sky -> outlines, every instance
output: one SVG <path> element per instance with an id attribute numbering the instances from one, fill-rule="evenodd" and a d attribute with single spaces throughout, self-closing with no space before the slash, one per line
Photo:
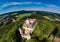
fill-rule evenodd
<path id="1" fill-rule="evenodd" d="M 11 12 L 15 11 L 28 10 L 26 11 L 30 10 L 41 11 L 47 11 L 51 12 L 60 13 L 60 0 L 0 0 L 0 14 Z"/>

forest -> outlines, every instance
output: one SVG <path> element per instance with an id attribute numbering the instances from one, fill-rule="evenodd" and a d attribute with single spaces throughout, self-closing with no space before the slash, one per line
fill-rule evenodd
<path id="1" fill-rule="evenodd" d="M 49 12 L 41 11 L 19 11 L 15 12 L 7 13 L 0 15 L 0 42 L 22 42 L 22 38 L 19 32 L 18 28 L 21 27 L 21 29 L 24 22 L 26 19 L 27 18 L 33 18 L 37 19 L 38 24 L 36 26 L 31 36 L 31 39 L 28 40 L 24 39 L 24 42 L 54 42 L 56 41 L 52 40 L 49 39 L 50 35 L 53 35 L 60 38 L 60 14 L 56 13 Z M 14 20 L 15 20 L 15 21 L 14 22 Z"/>

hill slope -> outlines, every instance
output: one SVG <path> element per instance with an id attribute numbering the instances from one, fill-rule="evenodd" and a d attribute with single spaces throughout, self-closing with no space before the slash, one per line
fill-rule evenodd
<path id="1" fill-rule="evenodd" d="M 25 19 L 28 18 L 36 18 L 38 22 L 38 23 L 34 31 L 33 30 L 32 39 L 28 40 L 25 41 L 28 42 L 41 42 L 39 41 L 44 42 L 51 42 L 49 41 L 53 42 L 50 40 L 45 38 L 50 38 L 48 37 L 52 34 L 54 34 L 54 36 L 60 37 L 60 14 L 48 12 L 40 11 L 19 11 L 17 12 L 13 12 L 1 15 L 0 16 L 0 42 L 21 42 L 22 38 L 21 40 L 21 35 L 19 33 L 18 28 L 23 26 L 21 25 L 23 24 Z M 55 29 L 56 29 L 56 30 L 55 31 Z"/>

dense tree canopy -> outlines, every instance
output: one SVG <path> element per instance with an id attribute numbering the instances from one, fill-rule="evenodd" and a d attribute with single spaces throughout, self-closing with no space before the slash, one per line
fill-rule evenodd
<path id="1" fill-rule="evenodd" d="M 22 26 L 26 18 L 36 18 L 37 19 L 37 24 L 31 36 L 31 39 L 30 40 L 25 40 L 25 42 L 54 42 L 54 41 L 48 39 L 51 34 L 54 34 L 55 36 L 60 37 L 60 21 L 51 21 L 43 17 L 43 16 L 47 16 L 49 18 L 53 19 L 53 20 L 57 18 L 59 19 L 60 17 L 58 16 L 58 14 L 55 13 L 43 12 L 42 11 L 40 12 L 38 11 L 39 12 L 31 11 L 31 12 L 26 12 L 25 10 L 24 12 L 16 12 L 16 14 L 14 14 L 14 12 L 5 14 L 8 15 L 8 17 L 3 19 L 4 20 L 7 19 L 8 22 L 4 25 L 4 23 L 3 22 L 0 22 L 0 42 L 21 42 L 22 38 L 21 38 L 21 35 L 19 34 L 18 28 L 20 27 L 20 28 L 22 28 Z M 19 18 L 19 20 L 15 22 L 11 21 L 13 19 L 17 20 Z M 1 16 L 5 16 L 5 15 L 1 15 Z M 11 15 L 8 15 L 8 14 L 11 14 Z M 55 16 L 57 15 L 58 17 Z M 55 29 L 57 29 L 56 31 Z M 34 12 L 34 13 L 33 12 Z M 55 14 L 55 15 L 54 14 Z M 9 18 L 8 17 L 9 17 Z M 8 19 L 7 19 L 8 18 Z M 54 31 L 55 30 L 55 31 Z M 55 33 L 56 32 L 56 33 Z"/>

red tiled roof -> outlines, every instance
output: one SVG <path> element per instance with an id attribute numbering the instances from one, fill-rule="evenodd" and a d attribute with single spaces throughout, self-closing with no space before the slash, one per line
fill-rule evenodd
<path id="1" fill-rule="evenodd" d="M 56 37 L 54 38 L 55 42 L 60 42 L 60 38 Z"/>
<path id="2" fill-rule="evenodd" d="M 37 19 L 30 19 L 32 18 L 28 19 L 31 24 L 30 26 L 34 24 L 36 20 Z M 25 23 L 22 25 L 25 27 L 28 25 Z"/>
<path id="3" fill-rule="evenodd" d="M 35 19 L 29 19 L 30 23 L 34 24 L 33 23 L 37 20 Z"/>

